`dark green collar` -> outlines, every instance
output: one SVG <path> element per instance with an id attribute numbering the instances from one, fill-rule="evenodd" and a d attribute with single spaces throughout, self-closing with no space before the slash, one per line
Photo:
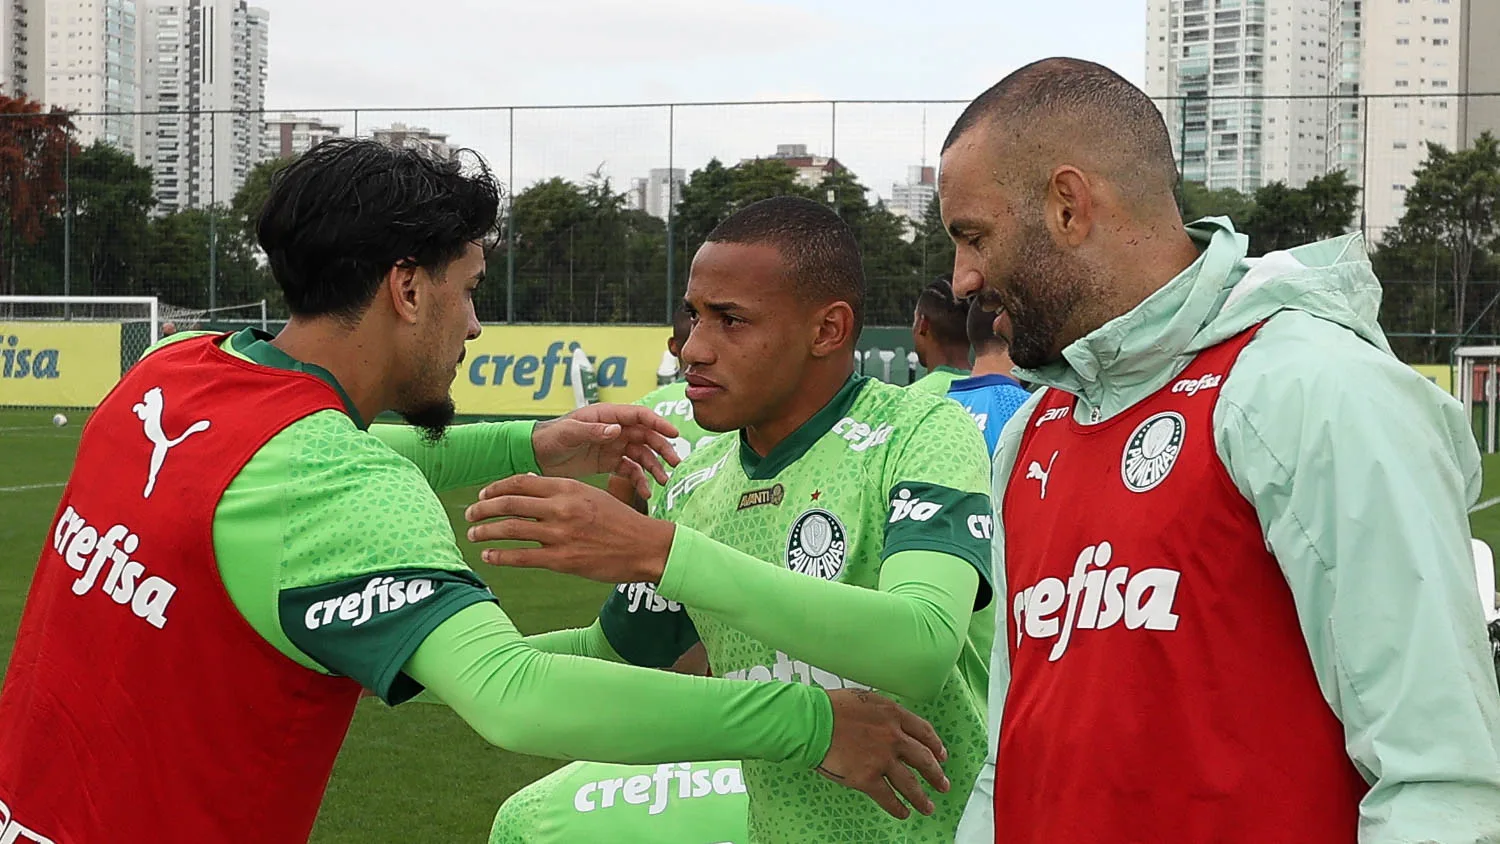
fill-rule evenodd
<path id="1" fill-rule="evenodd" d="M 827 404 L 762 458 L 748 443 L 745 432 L 740 430 L 740 457 L 743 470 L 749 479 L 758 480 L 774 477 L 804 455 L 816 442 L 844 417 L 869 379 L 865 376 L 854 374 Z"/>
<path id="2" fill-rule="evenodd" d="M 297 360 L 271 344 L 274 335 L 252 328 L 246 328 L 228 338 L 233 351 L 258 364 L 274 368 L 306 373 L 314 376 L 327 383 L 337 392 L 344 404 L 346 412 L 362 431 L 368 428 L 355 405 L 334 376 L 324 368 Z"/>

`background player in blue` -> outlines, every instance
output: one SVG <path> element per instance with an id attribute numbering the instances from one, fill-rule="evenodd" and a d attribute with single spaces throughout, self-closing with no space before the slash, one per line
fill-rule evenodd
<path id="1" fill-rule="evenodd" d="M 989 454 L 994 455 L 1000 433 L 1006 422 L 1031 395 L 1011 373 L 1014 365 L 1009 354 L 1009 318 L 987 290 L 972 298 L 967 317 L 967 333 L 975 355 L 971 376 L 954 382 L 949 388 L 948 397 L 957 401 L 967 409 L 984 435 Z"/>
<path id="2" fill-rule="evenodd" d="M 946 394 L 952 382 L 967 375 L 969 371 L 969 341 L 966 328 L 967 304 L 954 297 L 950 278 L 946 276 L 934 280 L 919 294 L 913 317 L 913 348 L 920 364 L 928 373 L 908 386 L 913 389 L 941 396 Z"/>

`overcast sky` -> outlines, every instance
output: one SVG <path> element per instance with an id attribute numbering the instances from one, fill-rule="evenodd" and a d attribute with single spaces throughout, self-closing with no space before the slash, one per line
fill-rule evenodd
<path id="1" fill-rule="evenodd" d="M 970 99 L 1011 70 L 1038 57 L 1069 55 L 1100 61 L 1140 85 L 1144 75 L 1144 4 L 1138 0 L 925 0 L 293 0 L 250 0 L 271 12 L 268 109 L 321 115 L 353 130 L 352 108 L 563 105 L 805 99 Z M 727 162 L 774 151 L 776 143 L 805 143 L 813 153 L 833 153 L 881 196 L 924 154 L 934 164 L 942 138 L 962 106 L 839 106 L 835 123 L 827 105 L 677 109 L 670 134 L 666 109 L 517 111 L 513 166 L 508 114 L 500 111 L 361 113 L 359 132 L 400 120 L 449 133 L 451 142 L 479 149 L 504 180 L 513 175 L 518 188 L 553 174 L 577 180 L 600 168 L 620 186 L 669 161 L 690 171 L 716 155 Z"/>

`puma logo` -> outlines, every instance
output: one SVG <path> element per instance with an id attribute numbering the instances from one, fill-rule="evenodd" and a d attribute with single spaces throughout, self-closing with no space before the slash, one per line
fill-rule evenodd
<path id="1" fill-rule="evenodd" d="M 1044 471 L 1039 461 L 1031 461 L 1025 477 L 1026 480 L 1040 480 L 1041 491 L 1040 498 L 1044 501 L 1051 470 L 1059 453 L 1055 450 Z"/>
<path id="2" fill-rule="evenodd" d="M 157 478 L 169 450 L 179 445 L 192 435 L 210 429 L 210 421 L 202 420 L 192 423 L 185 432 L 175 438 L 169 438 L 162 428 L 162 415 L 164 407 L 163 390 L 159 387 L 153 387 L 145 393 L 141 402 L 134 405 L 132 410 L 143 423 L 146 437 L 153 445 L 149 472 L 142 498 L 148 498 L 152 495 Z"/>

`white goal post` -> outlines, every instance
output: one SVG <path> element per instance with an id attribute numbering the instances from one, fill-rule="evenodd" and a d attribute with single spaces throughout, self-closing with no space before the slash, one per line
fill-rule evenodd
<path id="1" fill-rule="evenodd" d="M 0 408 L 93 407 L 144 352 L 161 337 L 162 308 L 156 296 L 95 296 L 0 295 Z"/>
<path id="2" fill-rule="evenodd" d="M 1455 350 L 1456 370 L 1456 395 L 1463 404 L 1471 424 L 1476 427 L 1476 439 L 1485 453 L 1492 454 L 1497 451 L 1497 437 L 1500 433 L 1500 420 L 1496 417 L 1500 408 L 1500 346 L 1466 346 Z M 1476 407 L 1480 410 L 1476 417 Z"/>

